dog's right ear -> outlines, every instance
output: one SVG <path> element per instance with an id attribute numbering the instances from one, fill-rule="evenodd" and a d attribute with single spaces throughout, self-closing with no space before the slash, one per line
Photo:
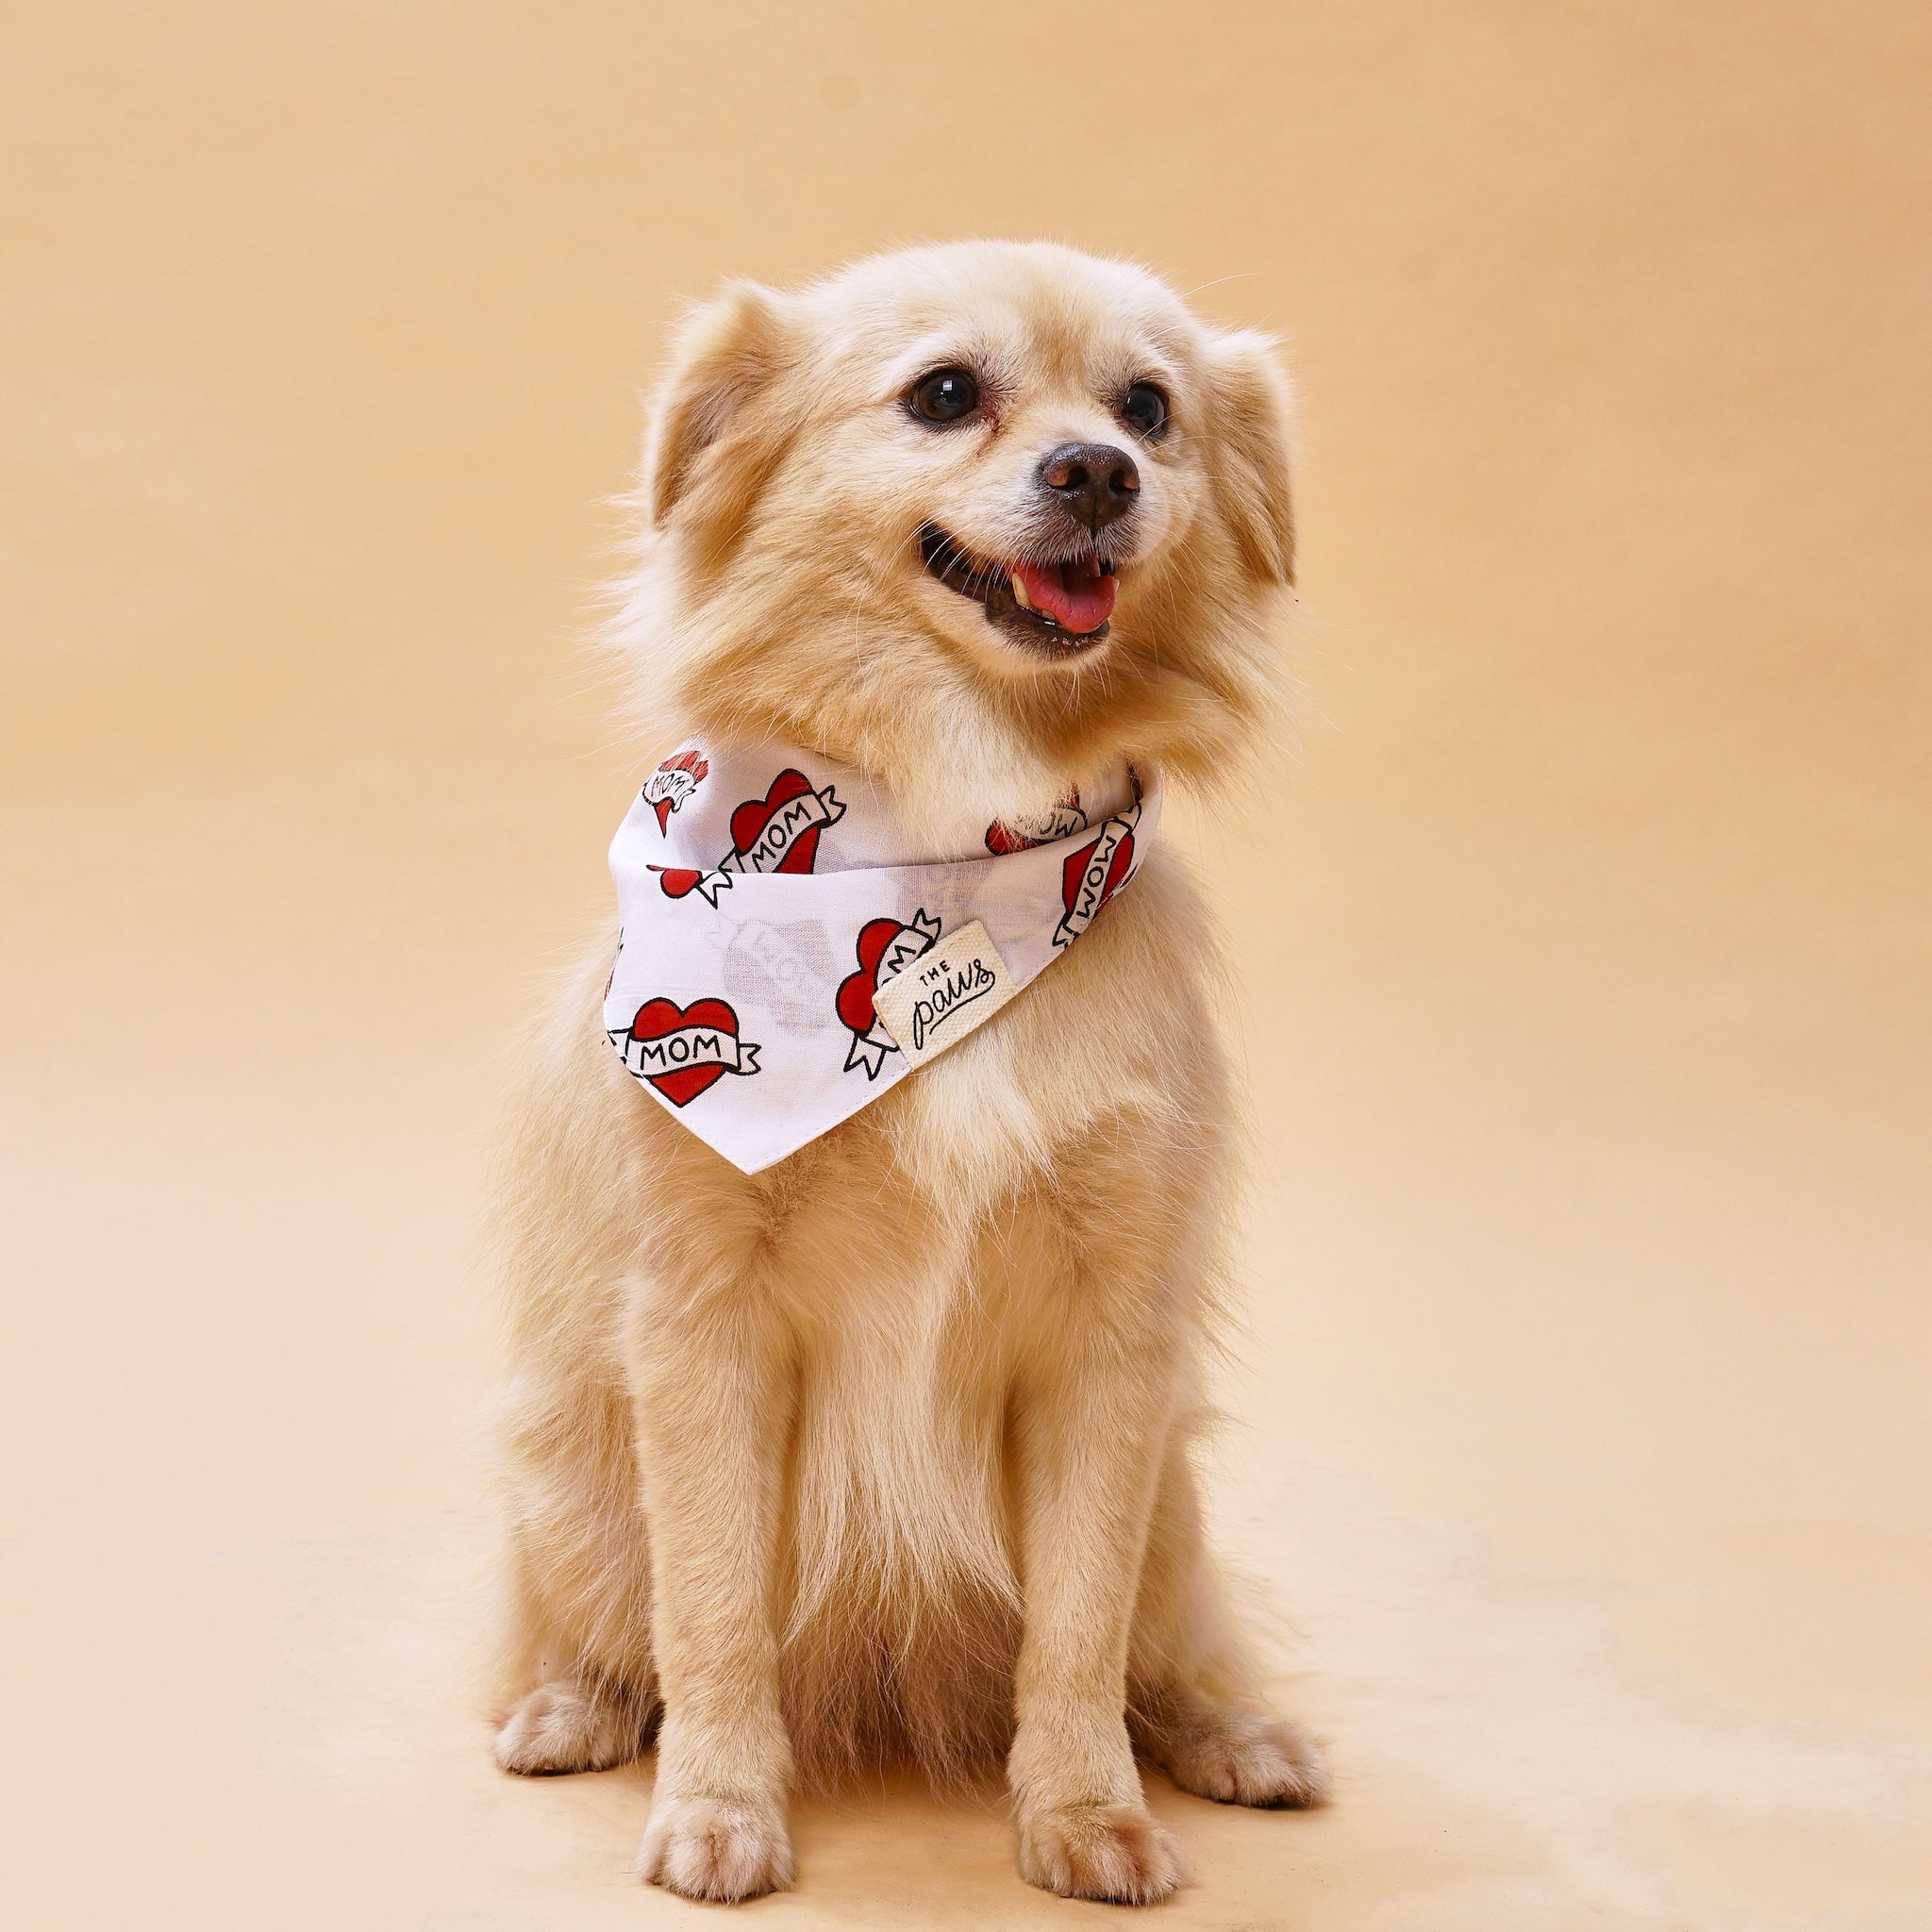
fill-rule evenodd
<path id="1" fill-rule="evenodd" d="M 713 562 L 731 547 L 762 487 L 775 469 L 791 439 L 774 406 L 775 380 L 792 358 L 782 296 L 756 283 L 737 280 L 689 316 L 677 338 L 673 363 L 657 394 L 646 446 L 642 492 L 653 530 L 675 526 L 688 532 L 701 561 Z"/>
<path id="2" fill-rule="evenodd" d="M 1210 468 L 1222 511 L 1253 574 L 1264 583 L 1291 587 L 1294 584 L 1295 522 L 1289 451 L 1293 395 L 1269 338 L 1251 330 L 1211 332 L 1207 342 L 1207 365 L 1218 432 L 1210 448 Z"/>

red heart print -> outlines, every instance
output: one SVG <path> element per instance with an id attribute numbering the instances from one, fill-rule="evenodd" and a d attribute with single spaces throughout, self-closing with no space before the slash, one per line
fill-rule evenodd
<path id="1" fill-rule="evenodd" d="M 881 918 L 866 923 L 858 936 L 857 952 L 859 970 L 843 980 L 838 990 L 835 1005 L 841 1021 L 854 1033 L 864 1034 L 872 1028 L 874 1021 L 875 978 L 878 965 L 888 946 L 906 927 L 895 918 Z"/>
<path id="2" fill-rule="evenodd" d="M 789 768 L 776 775 L 762 801 L 751 800 L 738 806 L 731 814 L 730 828 L 735 850 L 741 854 L 752 851 L 774 813 L 784 805 L 813 791 L 811 783 L 802 772 Z M 796 838 L 774 871 L 785 874 L 811 874 L 823 826 L 813 825 Z"/>
<path id="3" fill-rule="evenodd" d="M 1134 837 L 1129 829 L 1124 833 L 1113 851 L 1103 888 L 1093 908 L 1094 916 L 1109 901 L 1131 869 L 1134 851 Z M 1096 839 L 1069 857 L 1063 867 L 1063 903 L 1070 914 L 1074 907 L 1087 867 L 1100 841 Z"/>
<path id="4" fill-rule="evenodd" d="M 641 1041 L 657 1039 L 689 1026 L 705 1026 L 738 1038 L 738 1019 L 733 1008 L 720 1000 L 703 997 L 683 1009 L 668 998 L 657 997 L 641 1006 L 630 1030 L 633 1037 Z M 720 1064 L 679 1069 L 666 1074 L 645 1076 L 653 1087 L 680 1108 L 710 1088 L 726 1070 Z"/>

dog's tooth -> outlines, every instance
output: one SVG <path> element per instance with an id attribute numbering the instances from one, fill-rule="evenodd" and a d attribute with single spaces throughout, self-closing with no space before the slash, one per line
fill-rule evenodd
<path id="1" fill-rule="evenodd" d="M 1018 573 L 1012 573 L 1009 577 L 1013 596 L 1017 604 L 1023 608 L 1031 609 L 1032 608 L 1024 581 Z"/>

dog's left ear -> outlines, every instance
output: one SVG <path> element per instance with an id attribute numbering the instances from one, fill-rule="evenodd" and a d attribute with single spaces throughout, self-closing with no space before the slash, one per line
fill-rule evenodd
<path id="1" fill-rule="evenodd" d="M 1264 582 L 1291 587 L 1294 581 L 1295 535 L 1290 468 L 1290 436 L 1294 398 L 1271 340 L 1255 330 L 1210 333 L 1204 352 L 1215 434 L 1208 439 L 1210 474 L 1223 516 L 1235 535 L 1250 570 Z"/>
<path id="2" fill-rule="evenodd" d="M 679 333 L 671 368 L 658 388 L 647 438 L 642 495 L 653 529 L 686 529 L 702 562 L 715 563 L 730 547 L 791 440 L 774 406 L 776 379 L 792 358 L 781 295 L 752 281 L 736 281 L 691 313 Z"/>

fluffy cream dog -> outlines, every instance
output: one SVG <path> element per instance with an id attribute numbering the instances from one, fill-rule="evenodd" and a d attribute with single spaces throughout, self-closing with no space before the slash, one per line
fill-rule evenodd
<path id="1" fill-rule="evenodd" d="M 516 1322 L 506 1455 L 513 1550 L 513 1652 L 498 1762 L 526 1774 L 606 1768 L 658 1741 L 641 1875 L 696 1899 L 737 1900 L 789 1884 L 788 1787 L 896 1756 L 955 1776 L 1004 1760 L 1026 1879 L 1071 1896 L 1153 1902 L 1180 1882 L 1180 1855 L 1144 1807 L 1135 1747 L 1190 1792 L 1254 1806 L 1303 1805 L 1320 1791 L 1318 1754 L 1255 1706 L 1255 1673 L 1205 1549 L 1190 1445 L 1203 1415 L 1198 1371 L 1219 1281 L 1230 1098 L 1208 1006 L 1204 911 L 1179 866 L 1158 849 L 1064 958 L 973 1036 L 774 1168 L 745 1176 L 641 1091 L 612 1053 L 598 1012 L 608 941 L 560 1001 L 513 1158 L 502 1245 Z M 1151 275 L 1056 246 L 972 243 L 882 256 L 791 294 L 738 284 L 691 318 L 654 410 L 637 562 L 617 633 L 641 724 L 653 732 L 795 745 L 861 771 L 935 851 L 963 851 L 991 822 L 1025 826 L 1078 787 L 1118 784 L 1124 762 L 1197 786 L 1222 775 L 1270 716 L 1277 679 L 1271 626 L 1292 573 L 1285 389 L 1263 339 L 1206 328 Z"/>

